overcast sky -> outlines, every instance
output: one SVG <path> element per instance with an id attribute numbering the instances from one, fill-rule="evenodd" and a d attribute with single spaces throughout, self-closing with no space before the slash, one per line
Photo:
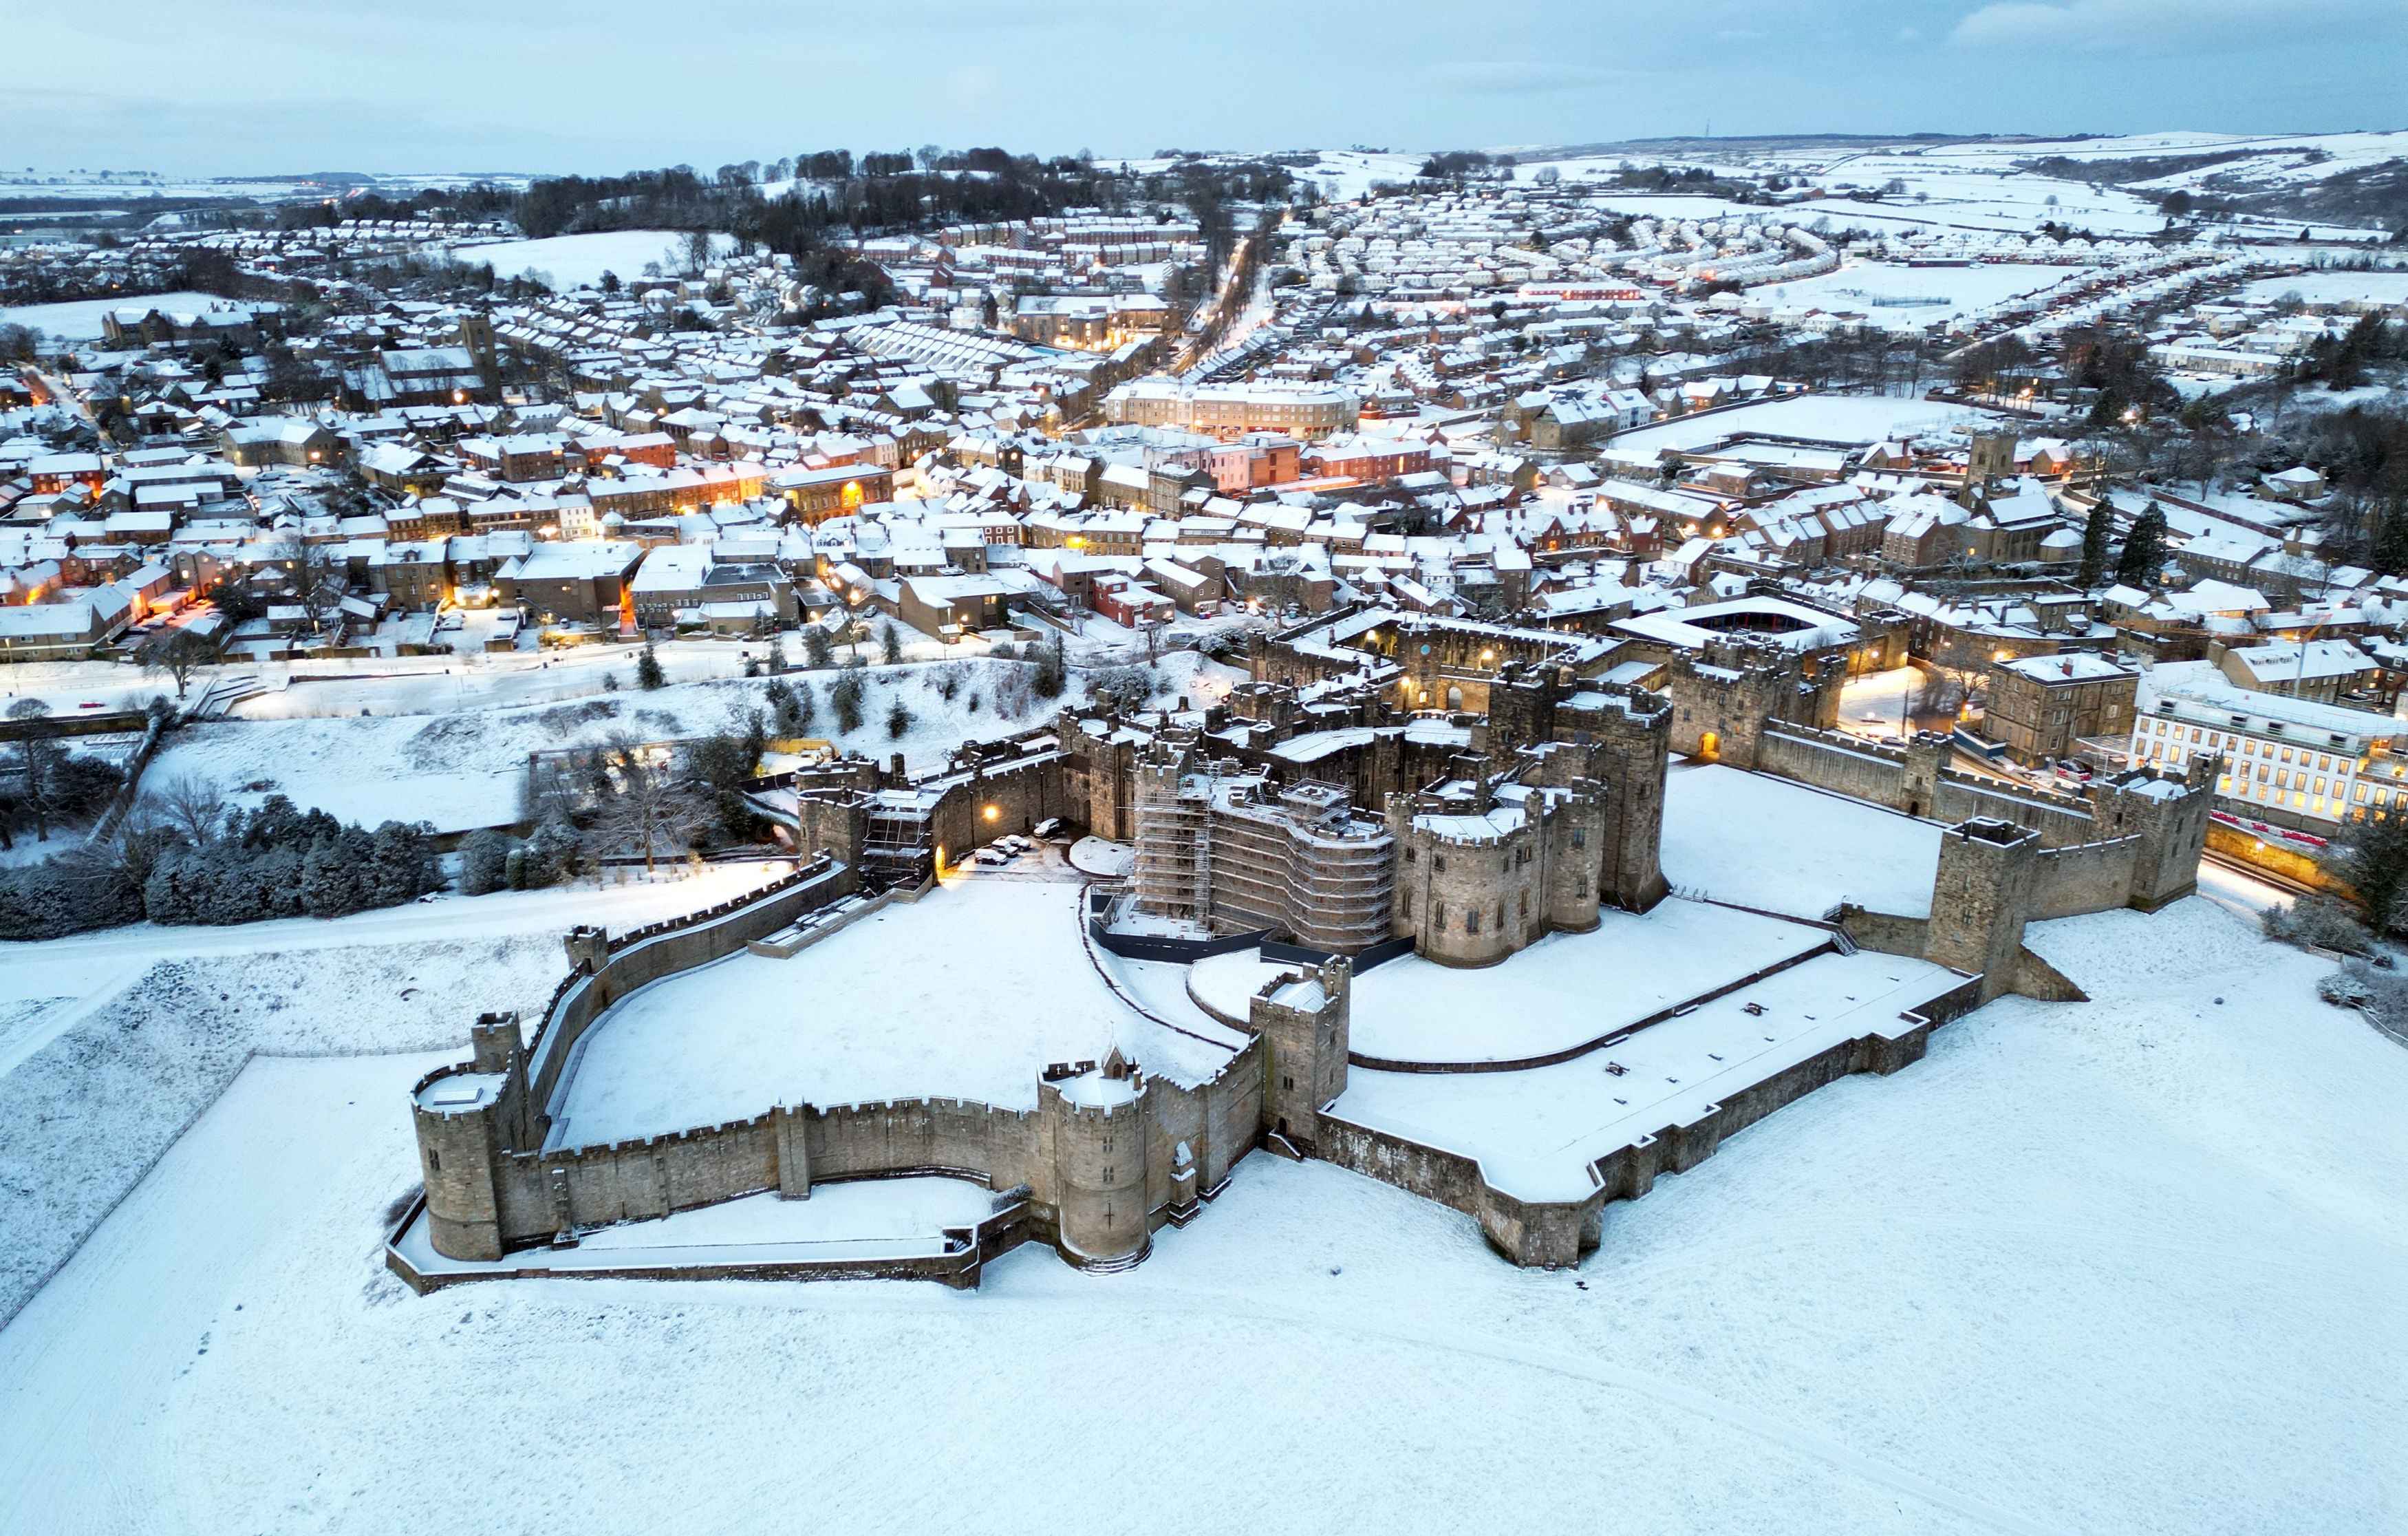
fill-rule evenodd
<path id="1" fill-rule="evenodd" d="M 506 0 L 7 0 L 0 159 L 15 167 L 150 169 L 189 173 L 464 170 L 609 171 L 684 162 L 703 168 L 820 148 L 998 144 L 1019 151 L 1140 155 L 1164 148 L 1264 150 L 1362 144 L 1415 151 L 1698 134 L 1969 132 L 2315 131 L 2408 126 L 2408 0 L 1697 0 L 1635 6 L 1623 0 L 1222 1 L 1210 7 L 1057 0 L 863 0 L 844 6 L 756 0 L 524 5 Z"/>

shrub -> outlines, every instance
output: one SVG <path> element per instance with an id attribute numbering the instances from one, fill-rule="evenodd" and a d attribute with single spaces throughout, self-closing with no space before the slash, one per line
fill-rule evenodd
<path id="1" fill-rule="evenodd" d="M 2317 947 L 2352 955 L 2367 955 L 2370 947 L 2369 936 L 2351 908 L 2330 897 L 2311 895 L 2299 897 L 2290 907 L 2275 907 L 2264 914 L 2263 926 L 2270 937 L 2294 945 Z"/>

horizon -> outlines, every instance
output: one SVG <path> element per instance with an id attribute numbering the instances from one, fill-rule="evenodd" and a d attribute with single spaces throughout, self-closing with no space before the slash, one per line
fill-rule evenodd
<path id="1" fill-rule="evenodd" d="M 838 22 L 721 0 L 681 16 L 700 70 L 740 57 L 762 89 L 697 94 L 679 58 L 643 76 L 616 64 L 629 31 L 660 26 L 657 17 L 608 2 L 571 21 L 506 17 L 442 0 L 402 15 L 248 0 L 213 11 L 205 36 L 185 10 L 140 0 L 103 11 L 45 11 L 11 22 L 23 69 L 0 93 L 17 126 L 9 161 L 27 166 L 131 166 L 187 177 L 295 175 L 267 167 L 317 163 L 387 177 L 463 165 L 520 167 L 505 174 L 589 174 L 784 155 L 828 144 L 992 144 L 1049 156 L 1090 150 L 1111 161 L 1205 142 L 1235 154 L 1379 142 L 1414 150 L 1784 136 L 2126 136 L 2137 134 L 2292 135 L 2362 132 L 2367 102 L 2398 104 L 2408 64 L 2408 13 L 2397 0 L 2081 0 L 1934 6 L 1925 0 L 1820 8 L 1729 0 L 1671 17 L 1624 6 L 1566 15 L 1518 3 L 1493 12 L 1474 36 L 1439 6 L 1383 7 L 1373 28 L 1353 9 L 1243 9 L 1207 28 L 1161 18 L 928 0 Z M 194 71 L 190 49 L 210 36 L 242 37 L 257 68 Z M 1188 89 L 1146 89 L 1120 61 L 1173 58 Z M 2063 136 L 1999 124 L 2053 119 L 2083 126 Z"/>

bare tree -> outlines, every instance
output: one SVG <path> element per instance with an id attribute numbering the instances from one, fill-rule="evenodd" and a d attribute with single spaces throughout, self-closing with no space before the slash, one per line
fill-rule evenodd
<path id="1" fill-rule="evenodd" d="M 604 754 L 604 769 L 609 783 L 609 793 L 602 798 L 595 822 L 597 829 L 617 841 L 640 846 L 648 874 L 654 871 L 658 850 L 683 840 L 697 824 L 695 810 L 669 761 L 627 737 L 615 738 Z"/>
<path id="2" fill-rule="evenodd" d="M 23 781 L 23 801 L 36 822 L 37 841 L 47 841 L 49 817 L 51 806 L 50 782 L 60 754 L 54 739 L 54 728 L 49 724 L 50 707 L 41 699 L 24 698 L 8 708 L 7 718 L 23 723 L 20 747 L 20 764 Z"/>
<path id="3" fill-rule="evenodd" d="M 179 702 L 185 697 L 189 681 L 202 668 L 218 660 L 217 646 L 187 626 L 165 629 L 143 641 L 135 653 L 147 673 L 167 675 L 175 681 Z"/>
<path id="4" fill-rule="evenodd" d="M 301 608 L 312 633 L 324 635 L 337 613 L 345 593 L 344 574 L 326 544 L 308 542 L 295 532 L 277 546 L 272 558 L 284 569 L 293 590 L 293 601 Z"/>
<path id="5" fill-rule="evenodd" d="M 215 784 L 187 774 L 158 786 L 143 797 L 160 822 L 182 835 L 192 845 L 200 846 L 212 841 L 222 828 L 227 804 Z"/>

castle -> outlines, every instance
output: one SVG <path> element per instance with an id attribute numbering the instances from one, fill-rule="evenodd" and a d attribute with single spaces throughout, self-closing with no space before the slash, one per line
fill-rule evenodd
<path id="1" fill-rule="evenodd" d="M 937 1173 L 970 1179 L 996 1192 L 992 1215 L 948 1233 L 942 1253 L 857 1263 L 687 1265 L 676 1273 L 905 1274 L 974 1285 L 981 1264 L 1021 1242 L 1045 1242 L 1079 1268 L 1111 1270 L 1141 1261 L 1160 1228 L 1193 1221 L 1252 1150 L 1323 1158 L 1463 1210 L 1514 1263 L 1570 1265 L 1599 1241 L 1601 1209 L 1711 1154 L 1723 1136 L 1838 1075 L 1902 1068 L 1944 1020 L 2005 992 L 2068 999 L 2079 990 L 2022 944 L 2028 923 L 2124 906 L 2151 912 L 2194 889 L 2217 766 L 2203 759 L 2180 777 L 2136 769 L 2071 797 L 1955 772 L 1943 736 L 1892 748 L 1827 731 L 1829 670 L 1746 641 L 1666 666 L 1661 694 L 1583 670 L 1598 658 L 1541 635 L 1492 653 L 1477 688 L 1484 712 L 1407 712 L 1401 702 L 1434 685 L 1375 654 L 1309 655 L 1325 676 L 1259 676 L 1213 707 L 1134 717 L 1070 712 L 1009 741 L 968 744 L 943 772 L 918 780 L 854 759 L 762 782 L 753 799 L 797 852 L 796 871 L 750 897 L 624 936 L 580 928 L 566 940 L 571 970 L 530 1031 L 509 1014 L 479 1019 L 466 1063 L 428 1073 L 412 1096 L 424 1193 L 387 1252 L 413 1285 L 441 1285 L 532 1249 L 571 1250 L 591 1231 L 764 1193 L 798 1200 L 826 1182 Z M 1452 969 L 1495 966 L 1548 934 L 1596 930 L 1608 910 L 1644 914 L 1669 894 L 1660 854 L 1669 754 L 1706 756 L 1709 731 L 1753 769 L 1945 824 L 1927 915 L 1839 907 L 1814 924 L 1807 957 L 1871 952 L 1914 957 L 1939 980 L 1913 1008 L 1829 1039 L 1733 1095 L 1599 1149 L 1579 1191 L 1537 1198 L 1500 1185 L 1472 1158 L 1334 1111 L 1357 1071 L 1523 1069 L 1570 1058 L 1638 1033 L 1677 1032 L 1700 1004 L 1667 1008 L 1621 1032 L 1525 1061 L 1432 1069 L 1357 1054 L 1353 1009 L 1358 973 L 1405 953 Z M 1241 1008 L 1209 1008 L 1237 1041 L 1209 1072 L 1151 1072 L 1119 1054 L 1042 1067 L 1032 1110 L 941 1098 L 843 1105 L 768 1103 L 750 1118 L 611 1144 L 571 1144 L 558 1110 L 584 1035 L 635 988 L 746 950 L 782 955 L 926 883 L 982 842 L 1054 818 L 1136 844 L 1127 888 L 1087 918 L 1096 942 L 1123 905 L 1149 919 L 1147 944 L 1186 944 L 1194 956 L 1258 943 L 1269 972 Z"/>

